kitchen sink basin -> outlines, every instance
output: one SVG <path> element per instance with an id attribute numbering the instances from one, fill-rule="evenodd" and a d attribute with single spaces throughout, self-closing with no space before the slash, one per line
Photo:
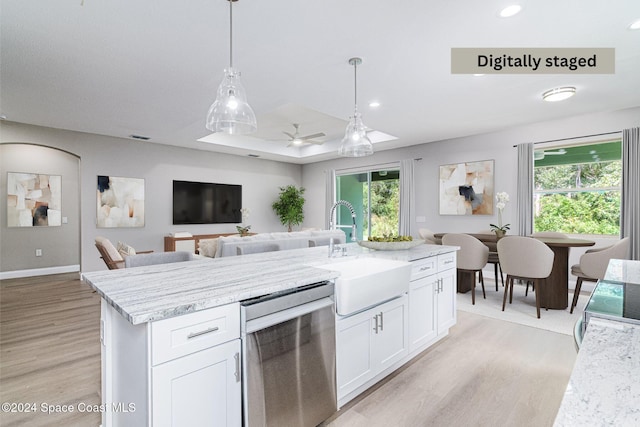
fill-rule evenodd
<path id="1" fill-rule="evenodd" d="M 357 258 L 351 260 L 335 262 L 319 266 L 321 268 L 340 272 L 340 276 L 335 281 L 335 290 L 336 310 L 338 314 L 343 316 L 359 311 L 408 292 L 411 272 L 411 264 L 407 262 L 375 258 Z"/>

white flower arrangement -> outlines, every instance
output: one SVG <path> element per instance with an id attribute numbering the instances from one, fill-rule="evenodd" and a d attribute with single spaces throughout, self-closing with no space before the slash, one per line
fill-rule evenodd
<path id="1" fill-rule="evenodd" d="M 236 228 L 238 232 L 241 236 L 247 235 L 248 234 L 251 227 L 251 225 L 240 225 L 241 226 L 236 226 Z M 250 210 L 247 208 L 241 208 L 240 211 L 242 218 L 242 223 L 244 224 L 245 222 L 248 218 L 250 214 Z"/>
<path id="2" fill-rule="evenodd" d="M 498 210 L 498 225 L 490 224 L 491 230 L 496 231 L 501 231 L 502 233 L 506 233 L 506 231 L 510 229 L 510 224 L 502 225 L 502 213 L 510 199 L 508 193 L 504 192 L 498 192 L 496 195 L 496 207 Z"/>

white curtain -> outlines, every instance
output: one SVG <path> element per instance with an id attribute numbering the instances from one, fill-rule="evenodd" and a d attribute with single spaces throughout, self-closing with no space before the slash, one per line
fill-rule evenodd
<path id="1" fill-rule="evenodd" d="M 332 206 L 335 202 L 335 192 L 336 174 L 334 169 L 325 171 L 325 184 L 326 188 L 325 197 L 325 211 L 327 215 L 325 218 L 325 229 L 329 229 L 330 225 L 330 220 L 328 216 L 329 211 Z"/>
<path id="2" fill-rule="evenodd" d="M 527 236 L 531 234 L 533 230 L 533 187 L 534 189 L 533 177 L 534 158 L 533 151 L 533 143 L 526 143 L 517 145 L 518 155 L 517 199 L 518 235 L 523 236 Z"/>
<path id="3" fill-rule="evenodd" d="M 623 130 L 622 147 L 622 187 L 621 210 L 621 237 L 630 237 L 630 259 L 635 260 L 640 260 L 640 127 Z"/>
<path id="4" fill-rule="evenodd" d="M 399 235 L 412 235 L 411 231 L 412 219 L 414 215 L 415 205 L 414 176 L 414 159 L 407 159 L 400 162 L 400 202 Z"/>

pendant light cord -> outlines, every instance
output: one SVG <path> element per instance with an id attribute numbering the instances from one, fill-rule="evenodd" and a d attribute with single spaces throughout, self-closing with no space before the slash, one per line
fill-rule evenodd
<path id="1" fill-rule="evenodd" d="M 232 7 L 234 0 L 228 0 L 230 5 L 229 17 L 230 21 L 229 30 L 230 28 L 230 35 L 229 39 L 230 41 L 230 45 L 229 58 L 230 68 L 233 68 L 233 43 L 232 39 L 233 35 L 232 30 L 233 30 Z"/>
<path id="2" fill-rule="evenodd" d="M 354 109 L 355 111 L 353 112 L 357 112 L 357 61 L 354 61 Z"/>

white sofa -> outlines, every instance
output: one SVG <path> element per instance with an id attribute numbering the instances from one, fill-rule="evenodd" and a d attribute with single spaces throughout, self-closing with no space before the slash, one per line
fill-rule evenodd
<path id="1" fill-rule="evenodd" d="M 312 246 L 320 246 L 329 245 L 329 238 L 335 238 L 334 242 L 345 243 L 346 239 L 345 233 L 340 230 L 318 230 L 314 231 L 284 232 L 262 233 L 245 237 L 233 236 L 220 237 L 216 239 L 208 239 L 200 240 L 199 247 L 200 254 L 211 257 L 235 256 L 238 252 L 238 247 L 247 248 L 256 243 L 261 242 L 277 243 L 281 251 L 282 250 L 305 248 Z"/>

